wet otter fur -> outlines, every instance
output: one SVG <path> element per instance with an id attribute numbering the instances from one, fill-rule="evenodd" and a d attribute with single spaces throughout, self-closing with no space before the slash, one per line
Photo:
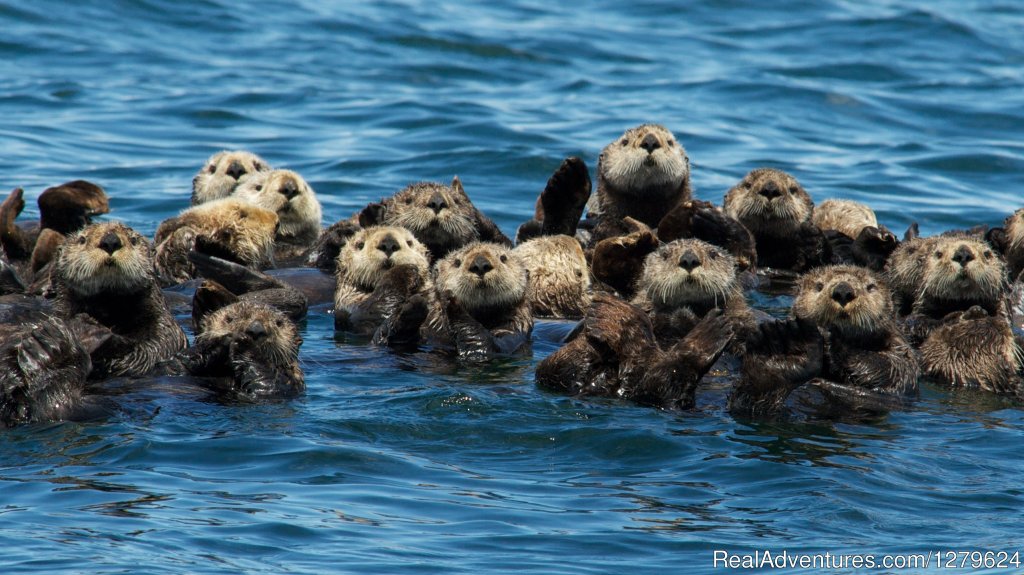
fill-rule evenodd
<path id="1" fill-rule="evenodd" d="M 322 208 L 312 188 L 300 175 L 292 171 L 279 169 L 270 171 L 257 172 L 238 185 L 232 195 L 239 198 L 276 213 L 280 224 L 275 237 L 275 260 L 278 265 L 297 259 L 301 261 L 320 236 L 321 230 Z"/>
<path id="2" fill-rule="evenodd" d="M 529 282 L 526 296 L 535 316 L 559 318 L 581 318 L 589 307 L 590 299 L 591 278 L 584 252 L 578 241 L 569 235 L 547 235 L 534 238 L 516 246 L 513 251 L 522 262 L 529 274 Z"/>
<path id="3" fill-rule="evenodd" d="M 715 311 L 711 312 L 693 328 L 687 336 L 665 351 L 659 347 L 649 318 L 643 310 L 608 294 L 596 293 L 585 318 L 570 335 L 567 343 L 539 363 L 536 369 L 536 381 L 539 386 L 573 395 L 618 397 L 661 408 L 688 409 L 694 407 L 697 384 L 718 358 L 733 336 L 728 322 Z"/>
<path id="4" fill-rule="evenodd" d="M 898 241 L 895 235 L 884 226 L 878 224 L 876 214 L 867 205 L 850 200 L 828 199 L 814 207 L 812 221 L 825 235 L 835 259 L 842 262 L 863 266 L 875 271 L 882 271 L 888 258 L 898 246 Z"/>
<path id="5" fill-rule="evenodd" d="M 103 223 L 87 227 L 68 237 L 59 251 L 51 277 L 56 315 L 67 319 L 79 314 L 87 314 L 112 332 L 110 338 L 92 353 L 93 368 L 90 377 L 143 375 L 160 361 L 165 360 L 188 345 L 185 335 L 168 310 L 155 276 L 148 243 L 140 234 L 120 223 Z"/>

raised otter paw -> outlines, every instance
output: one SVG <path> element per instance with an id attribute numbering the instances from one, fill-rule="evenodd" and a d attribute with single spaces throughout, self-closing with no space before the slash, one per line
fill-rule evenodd
<path id="1" fill-rule="evenodd" d="M 882 225 L 877 227 L 871 226 L 864 227 L 854 241 L 851 249 L 854 262 L 875 271 L 882 270 L 889 257 L 897 247 L 899 243 L 895 235 Z"/>
<path id="2" fill-rule="evenodd" d="M 573 235 L 591 193 L 591 182 L 586 164 L 583 160 L 577 157 L 566 158 L 549 179 L 540 197 L 536 218 L 542 222 L 542 230 L 544 235 L 564 234 Z"/>
<path id="3" fill-rule="evenodd" d="M 383 226 L 387 209 L 385 205 L 381 203 L 370 203 L 359 212 L 358 217 L 359 225 L 364 228 L 381 225 Z"/>

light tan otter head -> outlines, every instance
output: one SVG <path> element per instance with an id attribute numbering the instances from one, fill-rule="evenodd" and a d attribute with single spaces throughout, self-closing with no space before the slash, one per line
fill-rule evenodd
<path id="1" fill-rule="evenodd" d="M 1012 215 L 1007 217 L 1004 224 L 1009 244 L 1009 249 L 1015 251 L 1020 250 L 1024 250 L 1024 207 L 1015 211 Z"/>
<path id="2" fill-rule="evenodd" d="M 638 299 L 646 297 L 656 309 L 672 309 L 696 305 L 724 305 L 727 299 L 735 295 L 736 285 L 735 259 L 720 248 L 696 239 L 680 239 L 661 246 L 645 258 L 643 271 L 637 285 Z"/>
<path id="3" fill-rule="evenodd" d="M 799 291 L 793 305 L 793 313 L 798 318 L 812 321 L 821 327 L 835 330 L 848 337 L 866 336 L 888 330 L 893 318 L 892 299 L 884 282 L 871 271 L 857 266 L 838 265 L 818 268 L 804 275 L 799 282 Z"/>
<path id="4" fill-rule="evenodd" d="M 130 228 L 120 223 L 111 222 L 91 225 L 67 237 L 58 254 L 55 271 L 59 280 L 70 292 L 86 297 L 102 294 L 136 293 L 153 285 L 154 279 L 150 248 L 145 238 Z"/>
<path id="5" fill-rule="evenodd" d="M 372 291 L 384 275 L 386 271 L 398 265 L 412 265 L 421 271 L 421 275 L 425 278 L 429 270 L 429 256 L 426 247 L 407 229 L 395 226 L 377 226 L 360 230 L 344 245 L 337 258 L 337 272 L 339 282 L 349 283 L 365 291 Z"/>
<path id="6" fill-rule="evenodd" d="M 632 194 L 642 193 L 652 189 L 678 190 L 690 176 L 689 160 L 683 147 L 669 130 L 659 124 L 644 124 L 625 131 L 617 140 L 605 146 L 600 156 L 598 169 L 601 176 L 617 193 Z"/>
<path id="7" fill-rule="evenodd" d="M 282 366 L 294 364 L 298 359 L 298 350 L 302 340 L 294 323 L 283 313 L 267 305 L 244 300 L 233 303 L 207 315 L 202 321 L 202 332 L 196 337 L 197 343 L 227 338 L 240 345 L 245 353 L 262 359 L 273 365 Z"/>
<path id="8" fill-rule="evenodd" d="M 158 247 L 173 234 L 189 233 L 193 235 L 197 245 L 201 243 L 203 251 L 252 268 L 264 268 L 273 264 L 273 244 L 278 225 L 278 216 L 273 212 L 236 198 L 224 198 L 189 208 L 176 217 L 165 221 L 159 226 L 154 240 Z"/>
<path id="9" fill-rule="evenodd" d="M 814 207 L 812 221 L 820 230 L 835 230 L 851 238 L 856 239 L 862 230 L 867 227 L 878 227 L 876 215 L 871 208 L 864 204 L 852 200 L 834 199 L 828 199 Z"/>
<path id="10" fill-rule="evenodd" d="M 239 184 L 233 195 L 277 214 L 281 225 L 276 236 L 278 240 L 293 241 L 298 240 L 308 244 L 314 241 L 320 232 L 322 213 L 321 206 L 313 190 L 299 174 L 288 170 L 274 170 L 256 173 Z"/>
<path id="11" fill-rule="evenodd" d="M 211 156 L 193 179 L 192 206 L 229 196 L 239 184 L 243 183 L 255 173 L 269 170 L 270 166 L 265 161 L 255 154 L 245 151 L 221 151 Z"/>
<path id="12" fill-rule="evenodd" d="M 403 227 L 411 231 L 437 257 L 474 241 L 479 237 L 474 218 L 475 210 L 464 190 L 460 181 L 456 176 L 450 186 L 436 183 L 418 183 L 410 185 L 399 192 L 388 202 L 384 220 L 387 225 Z"/>
<path id="13" fill-rule="evenodd" d="M 925 258 L 922 279 L 917 296 L 917 304 L 932 305 L 942 301 L 942 307 L 950 306 L 954 309 L 966 309 L 973 305 L 980 305 L 992 312 L 1007 288 L 1007 282 L 1005 265 L 986 243 L 964 235 L 937 236 Z"/>
<path id="14" fill-rule="evenodd" d="M 814 207 L 812 199 L 795 178 L 786 172 L 770 168 L 758 168 L 748 173 L 741 182 L 727 192 L 724 201 L 724 208 L 727 214 L 743 223 L 746 227 L 756 234 L 760 232 L 785 230 L 797 227 L 811 218 Z"/>
<path id="15" fill-rule="evenodd" d="M 503 309 L 513 308 L 523 302 L 526 295 L 528 283 L 528 273 L 517 255 L 508 248 L 497 244 L 478 242 L 459 249 L 437 262 L 435 282 L 439 290 L 450 290 L 458 302 L 472 315 L 477 311 L 496 308 Z"/>

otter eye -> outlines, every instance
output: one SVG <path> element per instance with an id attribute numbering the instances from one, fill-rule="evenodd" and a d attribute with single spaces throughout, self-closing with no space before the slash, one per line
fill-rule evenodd
<path id="1" fill-rule="evenodd" d="M 718 253 L 713 251 L 709 251 L 708 255 L 710 259 L 717 259 L 718 255 Z"/>
<path id="2" fill-rule="evenodd" d="M 412 204 L 412 198 L 406 198 L 404 202 L 405 204 L 410 205 Z"/>
<path id="3" fill-rule="evenodd" d="M 625 138 L 624 136 L 620 142 L 621 146 L 625 147 L 628 143 L 628 138 Z"/>
<path id="4" fill-rule="evenodd" d="M 873 283 L 866 286 L 866 290 L 869 292 L 873 292 L 876 291 L 877 287 L 875 283 L 874 285 Z"/>
<path id="5" fill-rule="evenodd" d="M 499 259 L 503 263 L 507 262 L 507 258 L 508 259 L 506 255 L 501 255 Z"/>
<path id="6" fill-rule="evenodd" d="M 81 244 L 85 244 L 86 242 L 86 237 L 84 236 L 79 236 L 78 239 L 78 243 Z"/>
<path id="7" fill-rule="evenodd" d="M 256 171 L 260 171 L 264 168 L 260 162 L 254 162 L 253 165 L 253 169 Z"/>
<path id="8" fill-rule="evenodd" d="M 461 267 L 462 263 L 461 259 L 455 259 L 453 262 L 454 266 L 457 267 Z"/>
<path id="9" fill-rule="evenodd" d="M 821 282 L 817 282 L 814 287 L 816 291 L 822 291 L 824 288 L 824 284 Z"/>
<path id="10" fill-rule="evenodd" d="M 240 219 L 244 219 L 248 217 L 248 212 L 243 210 L 239 212 L 239 217 Z"/>
<path id="11" fill-rule="evenodd" d="M 941 251 L 937 251 L 933 254 L 936 259 L 940 259 L 942 257 L 942 253 Z"/>
<path id="12" fill-rule="evenodd" d="M 799 192 L 799 188 L 795 186 L 793 186 L 788 189 L 788 190 L 790 194 L 794 195 L 798 193 Z"/>
<path id="13" fill-rule="evenodd" d="M 208 173 L 212 174 L 216 172 L 216 165 L 211 164 L 208 168 Z"/>
<path id="14" fill-rule="evenodd" d="M 407 246 L 411 247 L 413 246 L 413 242 L 411 240 L 407 240 Z"/>
<path id="15" fill-rule="evenodd" d="M 130 236 L 130 243 L 133 245 L 138 245 L 139 242 L 141 238 L 138 236 Z"/>
<path id="16" fill-rule="evenodd" d="M 365 242 L 360 241 L 355 244 L 356 249 L 358 250 L 362 250 L 365 246 Z"/>
<path id="17" fill-rule="evenodd" d="M 263 185 L 261 184 L 257 185 L 255 186 L 256 191 L 262 191 L 263 187 Z"/>
<path id="18" fill-rule="evenodd" d="M 230 316 L 226 316 L 225 319 L 228 323 L 230 323 L 234 322 L 234 317 L 229 315 Z"/>
<path id="19" fill-rule="evenodd" d="M 278 327 L 284 326 L 283 325 L 283 321 L 279 319 L 275 321 L 275 325 Z"/>
<path id="20" fill-rule="evenodd" d="M 990 259 L 992 256 L 993 255 L 991 251 L 990 250 L 986 250 L 983 255 L 986 259 Z"/>
<path id="21" fill-rule="evenodd" d="M 670 146 L 670 147 L 675 145 L 675 143 L 674 139 L 669 138 L 667 142 L 668 146 Z"/>

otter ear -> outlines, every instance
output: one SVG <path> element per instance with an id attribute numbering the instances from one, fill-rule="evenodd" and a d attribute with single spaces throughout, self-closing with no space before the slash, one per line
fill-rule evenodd
<path id="1" fill-rule="evenodd" d="M 452 181 L 451 186 L 454 192 L 460 195 L 465 196 L 467 195 L 464 190 L 462 183 L 458 176 L 454 176 Z"/>
<path id="2" fill-rule="evenodd" d="M 903 236 L 903 241 L 908 241 L 915 238 L 919 237 L 919 227 L 916 221 L 910 224 Z"/>

